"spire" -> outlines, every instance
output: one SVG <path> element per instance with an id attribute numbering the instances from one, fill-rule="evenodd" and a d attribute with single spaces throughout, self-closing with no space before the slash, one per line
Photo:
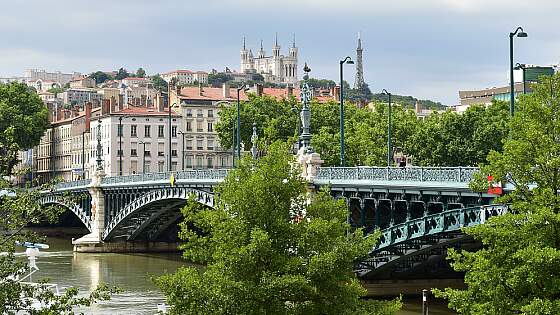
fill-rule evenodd
<path id="1" fill-rule="evenodd" d="M 263 41 L 261 38 L 260 45 L 260 49 L 262 52 L 263 48 Z"/>
<path id="2" fill-rule="evenodd" d="M 246 46 L 245 35 L 243 38 L 243 50 L 246 50 Z"/>
<path id="3" fill-rule="evenodd" d="M 362 49 L 361 42 L 361 32 L 358 32 L 358 45 L 357 49 L 361 49 L 360 50 Z"/>
<path id="4" fill-rule="evenodd" d="M 293 35 L 293 41 L 292 48 L 295 48 L 296 46 L 296 36 L 294 32 Z"/>
<path id="5" fill-rule="evenodd" d="M 275 46 L 278 46 L 278 34 L 276 31 L 275 36 Z"/>

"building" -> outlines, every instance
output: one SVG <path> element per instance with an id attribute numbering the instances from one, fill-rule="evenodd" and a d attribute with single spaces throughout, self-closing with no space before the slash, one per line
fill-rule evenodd
<path id="1" fill-rule="evenodd" d="M 298 49 L 295 43 L 295 38 L 288 52 L 288 55 L 281 55 L 280 50 L 281 48 L 276 37 L 275 43 L 272 48 L 272 55 L 267 57 L 261 41 L 260 49 L 256 57 L 254 57 L 252 50 L 246 48 L 245 39 L 243 41 L 243 46 L 240 53 L 241 59 L 240 72 L 247 73 L 257 73 L 262 75 L 266 82 L 270 82 L 280 84 L 287 84 L 296 85 L 298 82 Z"/>
<path id="2" fill-rule="evenodd" d="M 82 77 L 77 77 L 71 80 L 69 83 L 70 88 L 94 88 L 96 87 L 96 83 L 94 79 L 86 76 L 80 76 Z"/>
<path id="3" fill-rule="evenodd" d="M 32 69 L 28 69 L 24 71 L 24 76 L 27 82 L 36 82 L 37 80 L 48 81 L 59 82 L 62 86 L 70 82 L 75 77 L 79 77 L 82 75 L 78 72 L 68 73 L 63 73 L 59 71 L 53 72 L 48 72 L 45 70 Z"/>
<path id="4" fill-rule="evenodd" d="M 62 93 L 62 99 L 64 104 L 79 105 L 81 106 L 87 102 L 95 101 L 99 101 L 102 99 L 102 95 L 98 93 L 98 89 L 86 88 L 70 88 Z"/>
<path id="5" fill-rule="evenodd" d="M 171 171 L 178 171 L 178 138 L 179 116 L 172 111 L 171 131 L 172 135 L 172 145 L 171 152 L 169 152 L 168 135 L 169 129 L 169 109 L 163 107 L 162 102 L 159 107 L 137 107 L 129 105 L 117 108 L 113 112 L 106 101 L 101 116 L 91 122 L 90 134 L 92 139 L 89 143 L 89 171 L 93 172 L 96 166 L 97 152 L 97 131 L 101 128 L 102 157 L 104 170 L 108 177 L 120 175 L 122 162 L 122 175 L 145 173 L 165 172 L 169 169 L 168 161 L 169 153 L 172 158 Z"/>
<path id="6" fill-rule="evenodd" d="M 129 87 L 151 87 L 154 85 L 153 84 L 150 78 L 130 77 L 127 78 L 123 79 L 122 78 L 121 83 Z"/>
<path id="7" fill-rule="evenodd" d="M 162 74 L 161 76 L 168 84 L 171 80 L 175 79 L 178 85 L 194 85 L 199 83 L 202 84 L 208 84 L 208 73 L 203 71 L 179 70 L 175 70 L 170 72 Z"/>

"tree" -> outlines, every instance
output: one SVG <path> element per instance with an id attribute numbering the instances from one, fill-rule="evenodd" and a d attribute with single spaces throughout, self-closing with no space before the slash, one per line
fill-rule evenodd
<path id="1" fill-rule="evenodd" d="M 210 73 L 208 76 L 208 83 L 210 86 L 217 87 L 221 87 L 223 83 L 230 82 L 228 81 L 233 81 L 233 76 L 229 74 L 225 73 L 215 73 L 217 74 Z"/>
<path id="2" fill-rule="evenodd" d="M 151 77 L 151 79 L 155 89 L 159 90 L 161 92 L 166 92 L 168 89 L 168 83 L 159 75 L 161 74 L 156 74 Z"/>
<path id="3" fill-rule="evenodd" d="M 482 167 L 481 174 L 473 184 L 473 188 L 481 188 L 488 185 L 485 175 L 493 175 L 493 182 L 505 182 L 514 189 L 498 201 L 511 203 L 512 212 L 491 219 L 487 223 L 465 230 L 470 236 L 483 243 L 483 248 L 474 252 L 450 250 L 449 256 L 455 270 L 465 272 L 466 290 L 447 289 L 434 291 L 437 296 L 449 299 L 449 306 L 464 314 L 560 314 L 560 213 L 560 121 L 558 117 L 560 110 L 560 98 L 558 94 L 560 79 L 559 74 L 535 86 L 533 95 L 522 96 L 516 104 L 516 113 L 509 123 L 509 135 L 504 139 L 503 152 L 493 151 L 488 155 L 488 164 Z"/>
<path id="4" fill-rule="evenodd" d="M 257 73 L 256 73 L 252 75 L 252 81 L 260 82 L 264 82 L 264 78 L 261 74 Z"/>
<path id="5" fill-rule="evenodd" d="M 121 80 L 127 78 L 131 76 L 126 69 L 125 69 L 121 67 L 117 72 L 116 76 L 115 74 L 115 79 L 117 80 Z"/>
<path id="6" fill-rule="evenodd" d="M 310 87 L 315 88 L 319 88 L 328 89 L 337 86 L 337 83 L 332 80 L 324 79 L 322 79 L 310 78 L 307 82 Z"/>
<path id="7" fill-rule="evenodd" d="M 435 113 L 429 116 L 413 134 L 411 134 L 405 146 L 406 153 L 413 156 L 415 164 L 429 166 L 475 166 L 480 163 L 484 163 L 489 152 L 502 150 L 502 141 L 507 135 L 508 129 L 507 124 L 509 117 L 509 111 L 506 103 L 498 101 L 487 107 L 480 105 L 470 107 L 462 114 L 449 111 L 442 114 Z"/>
<path id="8" fill-rule="evenodd" d="M 0 84 L 0 173 L 5 174 L 11 174 L 14 167 L 18 162 L 18 152 L 21 150 L 26 150 L 38 144 L 46 129 L 49 125 L 47 118 L 48 113 L 45 105 L 41 100 L 36 93 L 29 92 L 26 85 L 21 83 L 14 82 L 9 84 Z"/>
<path id="9" fill-rule="evenodd" d="M 55 95 L 55 96 L 64 92 L 64 90 L 60 87 L 53 87 L 49 89 L 48 88 L 47 92 L 54 93 Z"/>
<path id="10" fill-rule="evenodd" d="M 326 192 L 321 192 L 307 201 L 305 185 L 285 144 L 276 143 L 267 150 L 268 154 L 259 160 L 244 159 L 239 168 L 232 171 L 217 190 L 220 197 L 214 209 L 209 209 L 194 203 L 187 205 L 182 211 L 185 218 L 180 235 L 186 242 L 183 246 L 183 256 L 190 261 L 205 264 L 205 269 L 200 270 L 195 267 L 182 267 L 176 273 L 162 276 L 156 281 L 172 306 L 170 314 L 394 314 L 400 307 L 400 299 L 389 302 L 361 299 L 366 293 L 353 272 L 354 259 L 365 257 L 376 241 L 379 233 L 364 237 L 361 228 L 347 234 L 349 226 L 346 222 L 347 208 L 343 200 L 335 200 Z"/>
<path id="11" fill-rule="evenodd" d="M 96 83 L 97 84 L 101 84 L 107 81 L 112 79 L 112 77 L 108 74 L 104 72 L 100 71 L 97 71 L 90 74 L 89 77 L 94 79 Z"/>
<path id="12" fill-rule="evenodd" d="M 145 70 L 141 67 L 137 69 L 136 74 L 135 76 L 139 78 L 143 78 L 147 75 L 146 74 Z"/>

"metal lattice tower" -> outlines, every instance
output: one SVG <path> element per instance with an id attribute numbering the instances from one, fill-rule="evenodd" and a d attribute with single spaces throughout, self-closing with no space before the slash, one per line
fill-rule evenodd
<path id="1" fill-rule="evenodd" d="M 357 56 L 356 57 L 356 75 L 354 85 L 354 89 L 358 89 L 362 88 L 364 84 L 363 71 L 362 55 L 363 51 L 361 43 L 361 37 L 359 32 L 358 35 L 358 45 L 356 51 Z"/>

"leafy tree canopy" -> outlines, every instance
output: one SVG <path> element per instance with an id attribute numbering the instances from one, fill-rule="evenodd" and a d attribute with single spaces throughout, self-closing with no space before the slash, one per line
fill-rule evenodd
<path id="1" fill-rule="evenodd" d="M 535 86 L 533 94 L 521 97 L 517 103 L 515 116 L 509 122 L 509 133 L 504 142 L 502 152 L 492 151 L 488 157 L 488 164 L 482 168 L 480 177 L 473 184 L 473 188 L 487 186 L 486 175 L 492 175 L 495 181 L 509 184 L 514 189 L 499 201 L 510 203 L 513 210 L 505 215 L 492 218 L 485 224 L 466 230 L 467 234 L 482 242 L 483 248 L 475 252 L 461 251 L 450 251 L 449 256 L 455 269 L 464 272 L 467 288 L 463 290 L 449 289 L 435 291 L 436 295 L 449 300 L 449 305 L 462 314 L 560 314 L 560 204 L 560 121 L 558 117 L 560 111 L 559 74 Z"/>
<path id="2" fill-rule="evenodd" d="M 146 71 L 141 67 L 139 68 L 138 68 L 136 72 L 135 77 L 142 78 L 144 78 L 146 75 Z"/>
<path id="3" fill-rule="evenodd" d="M 210 86 L 217 87 L 221 87 L 223 83 L 225 83 L 233 80 L 233 76 L 225 73 L 219 73 L 213 74 L 211 72 L 208 76 L 208 83 Z"/>
<path id="4" fill-rule="evenodd" d="M 168 83 L 159 75 L 161 74 L 156 74 L 151 77 L 151 78 L 154 88 L 160 91 L 167 91 L 168 89 Z"/>
<path id="5" fill-rule="evenodd" d="M 126 78 L 131 77 L 131 74 L 125 69 L 121 67 L 117 72 L 116 76 L 115 74 L 115 79 L 117 80 L 121 80 Z"/>
<path id="6" fill-rule="evenodd" d="M 354 259 L 365 257 L 376 241 L 378 233 L 365 237 L 360 229 L 347 234 L 349 226 L 346 222 L 347 208 L 343 200 L 335 200 L 326 192 L 320 193 L 307 202 L 305 184 L 301 180 L 298 169 L 293 167 L 294 159 L 285 146 L 277 143 L 270 147 L 266 156 L 257 161 L 245 159 L 239 168 L 231 172 L 217 190 L 220 196 L 215 209 L 209 209 L 194 203 L 188 205 L 183 209 L 184 221 L 180 236 L 187 242 L 183 246 L 185 259 L 207 265 L 203 271 L 193 267 L 180 268 L 175 274 L 167 274 L 157 279 L 157 283 L 166 295 L 168 302 L 172 305 L 171 314 L 394 314 L 401 306 L 399 299 L 388 302 L 361 299 L 366 293 L 353 272 Z M 202 231 L 196 231 L 189 226 L 197 226 Z"/>
<path id="7" fill-rule="evenodd" d="M 441 103 L 430 100 L 421 100 L 416 98 L 412 96 L 407 96 L 392 94 L 392 103 L 398 104 L 407 108 L 415 108 L 416 102 L 417 102 L 421 105 L 423 109 L 442 110 L 448 109 L 447 107 Z M 381 94 L 382 93 L 377 93 L 372 95 L 372 99 L 382 102 L 387 102 L 387 95 Z"/>
<path id="8" fill-rule="evenodd" d="M 90 74 L 89 77 L 94 79 L 96 83 L 97 84 L 101 84 L 107 81 L 112 79 L 112 77 L 108 74 L 104 72 L 100 71 L 97 71 Z"/>
<path id="9" fill-rule="evenodd" d="M 45 131 L 49 125 L 47 118 L 48 112 L 46 107 L 36 93 L 30 92 L 25 84 L 15 82 L 8 84 L 0 84 L 0 172 L 10 174 L 18 161 L 18 150 L 26 150 L 38 144 Z"/>

